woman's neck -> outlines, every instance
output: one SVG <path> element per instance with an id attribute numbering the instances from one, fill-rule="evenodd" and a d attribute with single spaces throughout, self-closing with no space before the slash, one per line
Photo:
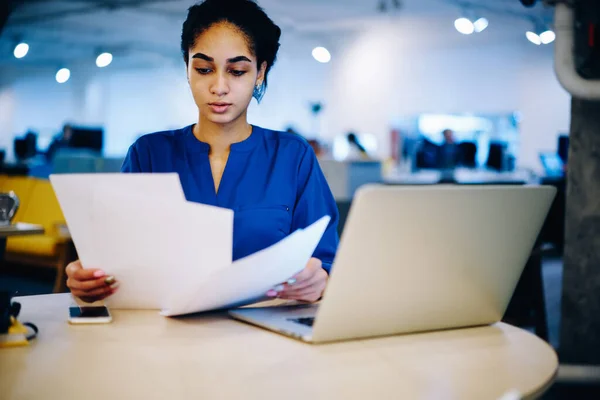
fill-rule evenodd
<path id="1" fill-rule="evenodd" d="M 194 136 L 199 140 L 206 143 L 210 146 L 210 153 L 214 155 L 220 155 L 229 153 L 231 144 L 246 140 L 252 132 L 252 127 L 247 122 L 245 114 L 228 124 L 217 124 L 206 119 L 200 116 L 198 122 L 193 129 Z"/>

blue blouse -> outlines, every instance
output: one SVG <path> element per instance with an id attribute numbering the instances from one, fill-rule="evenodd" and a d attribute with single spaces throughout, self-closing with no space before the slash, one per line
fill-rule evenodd
<path id="1" fill-rule="evenodd" d="M 313 255 L 322 261 L 324 269 L 329 273 L 338 245 L 337 223 L 339 218 L 336 203 L 323 174 L 311 146 L 303 139 L 297 135 L 269 130 L 254 126 L 251 135 L 244 141 L 232 144 L 230 154 L 216 193 L 209 160 L 209 145 L 198 140 L 193 133 L 193 124 L 181 129 L 150 134 L 140 137 L 130 148 L 122 167 L 122 172 L 155 172 L 159 173 L 178 172 L 187 200 L 232 209 L 234 213 L 233 246 L 233 260 L 241 258 L 270 246 L 300 228 L 306 227 L 325 215 L 331 216 L 331 220 Z"/>

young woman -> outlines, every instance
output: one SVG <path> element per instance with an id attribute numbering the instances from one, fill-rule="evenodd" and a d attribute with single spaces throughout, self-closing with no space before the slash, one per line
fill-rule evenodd
<path id="1" fill-rule="evenodd" d="M 253 96 L 259 102 L 267 86 L 268 74 L 276 59 L 281 31 L 256 3 L 250 0 L 207 0 L 190 8 L 182 29 L 181 48 L 187 71 L 187 77 L 198 111 L 197 123 L 178 130 L 154 133 L 141 137 L 130 148 L 122 168 L 122 172 L 178 172 L 187 200 L 234 209 L 233 259 L 238 259 L 274 244 L 298 228 L 304 228 L 325 215 L 333 217 L 315 252 L 303 271 L 265 294 L 269 296 L 312 302 L 318 300 L 325 290 L 329 272 L 338 244 L 337 228 L 338 214 L 336 204 L 313 151 L 308 143 L 296 135 L 274 131 L 251 125 L 247 121 L 247 108 Z M 67 267 L 67 285 L 74 295 L 88 301 L 103 299 L 116 291 L 118 283 L 106 278 L 103 270 L 84 267 L 78 260 Z"/>

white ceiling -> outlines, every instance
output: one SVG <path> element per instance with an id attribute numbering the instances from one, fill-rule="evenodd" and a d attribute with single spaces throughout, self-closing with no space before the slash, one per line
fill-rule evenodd
<path id="1" fill-rule="evenodd" d="M 179 58 L 179 44 L 181 29 L 188 7 L 196 2 L 191 0 L 20 0 L 20 4 L 10 17 L 4 30 L 0 35 L 0 66 L 56 66 L 72 63 L 93 60 L 97 51 L 104 49 L 111 51 L 123 65 L 158 63 Z M 436 27 L 444 26 L 444 33 L 463 9 L 470 9 L 490 19 L 489 33 L 473 40 L 481 42 L 497 40 L 522 40 L 524 29 L 531 25 L 531 18 L 551 23 L 552 11 L 539 4 L 530 10 L 515 0 L 258 0 L 272 19 L 282 27 L 285 36 L 326 38 L 346 35 L 386 19 L 411 26 L 416 39 L 435 35 Z M 20 37 L 31 45 L 30 53 L 25 59 L 17 60 L 11 55 L 15 44 Z M 457 32 L 435 36 L 438 45 L 451 44 L 463 39 Z M 381 1 L 388 3 L 387 12 L 380 11 Z M 393 9 L 392 3 L 401 3 L 400 9 Z"/>

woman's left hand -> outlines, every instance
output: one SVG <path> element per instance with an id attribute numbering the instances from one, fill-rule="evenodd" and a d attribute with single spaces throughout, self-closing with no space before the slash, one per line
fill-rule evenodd
<path id="1" fill-rule="evenodd" d="M 326 287 L 328 279 L 328 274 L 322 267 L 322 263 L 319 259 L 311 258 L 303 270 L 285 283 L 267 292 L 267 297 L 276 297 L 284 299 L 295 300 L 309 302 L 315 302 L 321 298 Z"/>

